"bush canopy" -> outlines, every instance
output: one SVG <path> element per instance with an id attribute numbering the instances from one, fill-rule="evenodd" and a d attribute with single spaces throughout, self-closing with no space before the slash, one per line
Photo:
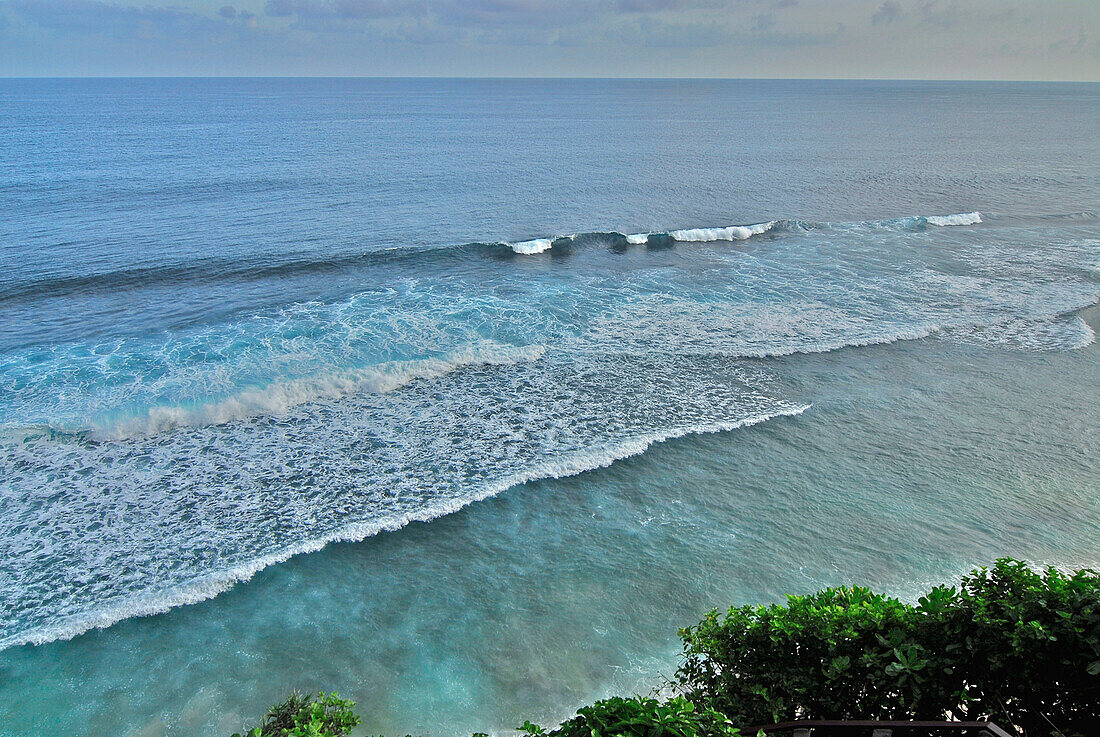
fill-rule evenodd
<path id="1" fill-rule="evenodd" d="M 913 605 L 858 587 L 825 589 L 813 595 L 788 597 L 785 604 L 734 607 L 723 615 L 713 610 L 698 624 L 680 631 L 685 657 L 671 685 L 676 695 L 669 698 L 610 698 L 580 709 L 576 716 L 550 731 L 529 722 L 518 728 L 532 737 L 736 737 L 754 727 L 795 719 L 990 720 L 1031 737 L 1082 737 L 1100 734 L 1100 573 L 1087 569 L 1067 574 L 1050 567 L 1038 572 L 1018 560 L 1000 559 L 990 569 L 976 569 L 957 586 L 937 586 Z M 316 699 L 296 694 L 271 709 L 262 724 L 243 737 L 342 737 L 359 722 L 349 702 L 323 693 Z"/>
<path id="2" fill-rule="evenodd" d="M 685 658 L 677 674 L 678 687 L 691 701 L 716 709 L 741 727 L 797 719 L 990 719 L 1005 727 L 1014 726 L 1029 734 L 1100 734 L 1100 575 L 1088 569 L 1066 575 L 1051 567 L 1037 573 L 1021 561 L 1001 559 L 990 569 L 976 569 L 957 586 L 937 586 L 913 605 L 859 587 L 827 589 L 808 596 L 791 596 L 781 605 L 732 607 L 723 617 L 713 610 L 697 625 L 681 630 Z"/>

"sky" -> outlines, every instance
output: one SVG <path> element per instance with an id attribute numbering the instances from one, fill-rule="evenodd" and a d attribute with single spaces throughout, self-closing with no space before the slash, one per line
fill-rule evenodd
<path id="1" fill-rule="evenodd" d="M 483 76 L 984 79 L 1100 81 L 1100 0 L 0 0 L 0 76 Z"/>

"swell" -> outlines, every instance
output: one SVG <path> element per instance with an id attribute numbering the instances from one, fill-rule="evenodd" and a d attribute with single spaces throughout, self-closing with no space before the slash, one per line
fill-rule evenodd
<path id="1" fill-rule="evenodd" d="M 757 425 L 776 418 L 801 415 L 812 405 L 790 405 L 734 421 L 722 421 L 688 427 L 675 427 L 625 440 L 592 452 L 576 453 L 531 466 L 506 478 L 474 490 L 464 498 L 446 500 L 403 515 L 352 523 L 328 534 L 304 541 L 229 569 L 208 573 L 185 584 L 141 592 L 127 601 L 91 612 L 64 618 L 51 624 L 0 638 L 0 650 L 25 645 L 40 645 L 54 641 L 71 639 L 91 630 L 106 628 L 125 619 L 161 614 L 173 608 L 197 603 L 213 598 L 240 583 L 246 582 L 263 569 L 302 554 L 316 552 L 333 543 L 361 541 L 384 532 L 395 531 L 415 522 L 427 522 L 456 512 L 476 502 L 490 498 L 516 486 L 544 479 L 566 478 L 609 466 L 618 461 L 643 454 L 653 445 L 686 436 L 726 432 Z"/>
<path id="2" fill-rule="evenodd" d="M 33 302 L 46 299 L 194 284 L 236 283 L 343 273 L 365 268 L 408 264 L 462 262 L 475 258 L 499 258 L 532 255 L 569 248 L 633 246 L 744 240 L 766 234 L 778 235 L 832 227 L 855 227 L 886 228 L 904 231 L 922 230 L 931 225 L 970 225 L 982 222 L 978 212 L 949 215 L 935 215 L 842 223 L 820 222 L 786 219 L 743 225 L 712 226 L 631 233 L 615 231 L 588 232 L 511 241 L 485 241 L 454 245 L 377 248 L 355 253 L 339 253 L 319 258 L 289 258 L 273 264 L 269 255 L 227 258 L 210 258 L 156 266 L 132 266 L 103 272 L 43 275 L 32 279 L 0 279 L 0 305 Z"/>
<path id="3" fill-rule="evenodd" d="M 746 240 L 754 236 L 774 231 L 779 232 L 814 227 L 797 221 L 770 221 L 758 224 L 695 228 L 637 233 L 626 233 L 615 231 L 600 233 L 587 233 L 548 237 L 505 243 L 515 254 L 530 255 L 542 253 L 553 248 L 597 240 L 613 245 L 642 245 L 651 242 L 674 242 L 683 243 Z"/>
<path id="4" fill-rule="evenodd" d="M 346 254 L 317 259 L 291 259 L 272 264 L 270 255 L 228 259 L 200 259 L 183 264 L 131 267 L 99 273 L 49 276 L 27 282 L 8 284 L 0 281 L 0 304 L 58 297 L 63 297 L 191 284 L 235 283 L 303 276 L 337 274 L 365 266 L 391 264 L 447 255 L 452 249 L 388 249 L 356 254 Z"/>

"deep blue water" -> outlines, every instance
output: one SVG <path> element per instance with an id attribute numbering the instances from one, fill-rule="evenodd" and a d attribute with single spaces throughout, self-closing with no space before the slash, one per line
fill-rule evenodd
<path id="1" fill-rule="evenodd" d="M 292 687 L 339 688 L 366 705 L 371 728 L 437 734 L 509 727 L 532 715 L 556 719 L 594 695 L 648 687 L 675 665 L 674 631 L 710 607 L 841 582 L 875 583 L 903 596 L 1006 553 L 1067 565 L 1100 564 L 1099 362 L 1091 308 L 1100 296 L 1100 85 L 766 81 L 184 80 L 0 80 L 0 524 L 0 712 L 3 734 L 35 734 L 47 724 L 68 734 L 222 734 Z"/>

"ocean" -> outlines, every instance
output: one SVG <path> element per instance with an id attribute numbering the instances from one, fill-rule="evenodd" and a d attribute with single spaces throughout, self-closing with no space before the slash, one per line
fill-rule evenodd
<path id="1" fill-rule="evenodd" d="M 335 691 L 357 702 L 367 733 L 445 735 L 508 731 L 528 718 L 552 724 L 599 696 L 649 692 L 677 667 L 678 631 L 715 606 L 774 601 L 828 585 L 867 584 L 907 599 L 1004 554 L 1059 566 L 1100 566 L 1100 84 L 715 80 L 141 79 L 0 80 L 0 635 L 0 735 L 229 735 L 293 689 Z"/>

